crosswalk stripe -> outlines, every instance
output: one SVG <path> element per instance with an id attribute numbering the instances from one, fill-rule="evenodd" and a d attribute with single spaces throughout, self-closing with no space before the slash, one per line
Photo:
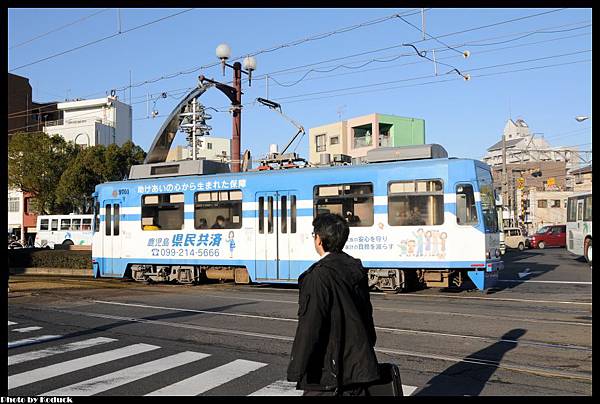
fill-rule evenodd
<path id="1" fill-rule="evenodd" d="M 39 359 L 62 353 L 78 350 L 102 344 L 110 342 L 117 341 L 116 339 L 100 337 L 67 344 L 42 350 L 35 351 L 14 355 L 8 357 L 8 364 L 9 366 L 25 362 Z"/>
<path id="2" fill-rule="evenodd" d="M 249 395 L 251 396 L 303 396 L 303 390 L 296 390 L 296 382 L 289 382 L 285 380 L 279 380 Z"/>
<path id="3" fill-rule="evenodd" d="M 104 363 L 157 349 L 159 349 L 158 346 L 143 344 L 137 344 L 129 346 L 72 360 L 10 376 L 9 375 L 8 382 L 9 389 L 13 389 L 25 385 L 47 379 Z"/>
<path id="4" fill-rule="evenodd" d="M 19 323 L 8 321 L 8 326 L 15 325 Z"/>
<path id="5" fill-rule="evenodd" d="M 414 386 L 406 385 L 402 385 L 403 393 L 404 396 L 410 396 L 416 391 L 418 387 Z"/>
<path id="6" fill-rule="evenodd" d="M 97 394 L 111 389 L 143 378 L 172 368 L 202 359 L 211 355 L 201 353 L 188 351 L 176 354 L 168 357 L 145 363 L 78 383 L 51 391 L 39 395 L 48 396 L 87 396 Z"/>
<path id="7" fill-rule="evenodd" d="M 147 394 L 147 396 L 195 396 L 256 370 L 268 364 L 263 363 L 239 359 L 224 365 L 216 368 L 199 374 Z"/>
<path id="8" fill-rule="evenodd" d="M 42 329 L 42 327 L 36 326 L 31 326 L 33 327 L 28 327 L 16 329 L 10 330 L 14 332 L 19 332 L 21 333 L 35 331 Z"/>
<path id="9" fill-rule="evenodd" d="M 27 345 L 43 342 L 61 338 L 64 336 L 60 335 L 44 335 L 34 338 L 30 338 L 9 342 L 7 346 L 8 348 L 9 349 Z"/>

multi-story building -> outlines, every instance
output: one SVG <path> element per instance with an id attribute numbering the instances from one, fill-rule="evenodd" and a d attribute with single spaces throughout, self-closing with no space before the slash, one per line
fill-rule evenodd
<path id="1" fill-rule="evenodd" d="M 225 138 L 221 138 L 210 136 L 206 136 L 201 139 L 201 144 L 197 148 L 197 158 L 203 158 L 208 160 L 225 161 L 231 157 L 231 139 Z M 192 149 L 188 146 L 178 145 L 170 150 L 165 161 L 178 161 L 192 158 Z"/>
<path id="2" fill-rule="evenodd" d="M 44 128 L 44 132 L 51 135 L 58 134 L 67 140 L 83 146 L 88 146 L 116 144 L 120 146 L 127 141 L 132 141 L 132 111 L 131 106 L 121 102 L 117 97 L 108 96 L 103 98 L 88 100 L 78 100 L 59 103 L 56 107 L 63 112 L 63 119 L 47 122 Z"/>
<path id="3" fill-rule="evenodd" d="M 563 224 L 566 220 L 566 198 L 575 191 L 584 187 L 576 183 L 582 182 L 581 177 L 587 174 L 591 177 L 591 170 L 579 169 L 580 153 L 576 148 L 553 147 L 540 136 L 536 137 L 536 133 L 532 133 L 523 119 L 508 119 L 502 135 L 504 139 L 491 146 L 482 160 L 491 166 L 497 194 L 501 195 L 503 179 L 505 184 L 503 200 L 504 208 L 503 217 L 505 225 L 520 225 L 533 232 L 545 224 Z"/>
<path id="4" fill-rule="evenodd" d="M 58 110 L 56 102 L 43 103 L 39 103 L 32 101 L 32 88 L 27 78 L 13 74 L 8 73 L 8 135 L 19 132 L 30 132 L 41 131 L 46 121 L 55 120 L 62 118 L 62 111 Z"/>
<path id="5" fill-rule="evenodd" d="M 569 176 L 572 184 L 572 188 L 574 192 L 581 192 L 592 191 L 592 164 L 586 166 L 579 169 L 573 170 L 569 172 Z"/>
<path id="6" fill-rule="evenodd" d="M 326 154 L 330 156 L 337 154 L 349 155 L 356 162 L 364 161 L 366 155 L 369 150 L 380 147 L 390 147 L 425 144 L 425 120 L 416 118 L 409 118 L 375 113 L 309 129 L 309 163 L 318 164 L 321 160 L 321 155 Z"/>

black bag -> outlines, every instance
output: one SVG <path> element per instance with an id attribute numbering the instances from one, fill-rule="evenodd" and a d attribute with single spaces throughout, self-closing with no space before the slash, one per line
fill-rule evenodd
<path id="1" fill-rule="evenodd" d="M 376 382 L 370 384 L 367 388 L 369 396 L 403 396 L 402 384 L 401 382 L 400 371 L 397 365 L 389 363 L 380 363 L 379 366 L 380 379 Z"/>

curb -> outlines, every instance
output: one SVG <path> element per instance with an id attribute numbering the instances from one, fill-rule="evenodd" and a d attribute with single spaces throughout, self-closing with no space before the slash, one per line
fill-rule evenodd
<path id="1" fill-rule="evenodd" d="M 93 277 L 93 269 L 83 269 L 61 268 L 9 268 L 9 275 L 47 275 L 70 276 L 89 277 Z"/>

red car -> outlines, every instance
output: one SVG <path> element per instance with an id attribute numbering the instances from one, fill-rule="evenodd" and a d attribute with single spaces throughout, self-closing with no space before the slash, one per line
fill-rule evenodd
<path id="1" fill-rule="evenodd" d="M 566 225 L 553 225 L 549 226 L 545 226 L 541 228 L 534 234 L 528 237 L 528 243 L 530 248 L 538 248 L 542 249 L 546 247 L 566 247 Z"/>

